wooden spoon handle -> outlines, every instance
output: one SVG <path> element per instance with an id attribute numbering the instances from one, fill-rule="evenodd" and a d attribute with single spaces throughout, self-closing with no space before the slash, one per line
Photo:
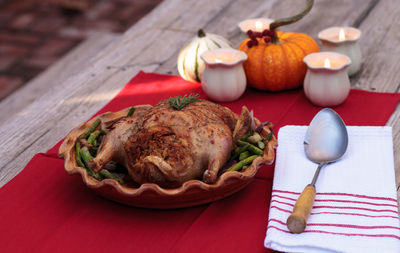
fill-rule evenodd
<path id="1" fill-rule="evenodd" d="M 314 202 L 316 191 L 315 186 L 310 184 L 306 186 L 296 202 L 295 206 L 294 206 L 292 214 L 288 218 L 286 223 L 289 230 L 293 233 L 302 233 L 305 228 L 307 223 L 307 219 L 310 214 Z"/>

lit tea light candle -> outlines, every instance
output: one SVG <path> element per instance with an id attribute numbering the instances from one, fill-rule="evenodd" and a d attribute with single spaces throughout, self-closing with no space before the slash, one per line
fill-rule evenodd
<path id="1" fill-rule="evenodd" d="M 244 92 L 246 88 L 246 78 L 242 63 L 247 60 L 247 56 L 244 52 L 230 48 L 219 48 L 207 51 L 200 56 L 205 63 L 206 67 L 203 73 L 202 80 L 202 87 L 204 91 L 210 99 L 223 102 L 233 101 L 239 98 Z"/>
<path id="2" fill-rule="evenodd" d="M 256 19 L 249 19 L 241 21 L 238 25 L 238 26 L 243 33 L 247 33 L 248 30 L 251 30 L 255 32 L 261 32 L 266 29 L 269 29 L 270 24 L 274 21 L 274 20 L 266 18 L 258 18 Z"/>
<path id="3" fill-rule="evenodd" d="M 257 20 L 255 23 L 255 31 L 262 31 L 263 29 L 263 23 L 261 21 Z M 268 24 L 268 28 L 269 30 L 269 26 Z"/>
<path id="4" fill-rule="evenodd" d="M 361 30 L 351 27 L 331 27 L 320 32 L 318 35 L 319 40 L 322 42 L 322 46 L 321 51 L 330 51 L 339 53 L 347 55 L 351 59 L 352 63 L 348 69 L 348 73 L 350 76 L 356 73 L 360 70 L 362 58 L 361 51 L 359 46 L 358 41 L 361 35 Z"/>
<path id="5" fill-rule="evenodd" d="M 330 60 L 327 58 L 325 58 L 324 65 L 325 68 L 330 68 L 331 67 Z"/>
<path id="6" fill-rule="evenodd" d="M 351 64 L 351 59 L 345 55 L 333 52 L 320 52 L 318 53 L 313 53 L 306 56 L 303 61 L 305 62 L 308 67 L 304 82 L 304 91 L 306 96 L 313 104 L 325 107 L 338 105 L 344 102 L 348 95 L 350 90 L 350 82 L 346 71 Z"/>
<path id="7" fill-rule="evenodd" d="M 240 37 L 240 39 L 241 41 L 247 38 L 247 31 L 251 30 L 254 32 L 261 32 L 265 30 L 265 29 L 269 29 L 271 23 L 275 21 L 274 20 L 267 18 L 259 18 L 255 19 L 250 19 L 244 20 L 237 24 L 242 33 Z"/>
<path id="8" fill-rule="evenodd" d="M 346 38 L 345 31 L 344 33 L 344 28 L 340 28 L 339 35 L 339 41 L 344 41 Z"/>

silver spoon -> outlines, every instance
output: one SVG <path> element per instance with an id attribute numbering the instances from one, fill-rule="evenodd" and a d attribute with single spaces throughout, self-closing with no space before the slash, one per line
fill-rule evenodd
<path id="1" fill-rule="evenodd" d="M 299 233 L 303 232 L 306 226 L 308 217 L 311 211 L 314 201 L 316 192 L 315 185 L 318 176 L 322 167 L 328 163 L 338 160 L 346 151 L 348 144 L 348 136 L 346 127 L 342 119 L 336 112 L 329 108 L 324 108 L 315 115 L 310 124 L 305 135 L 304 146 L 305 153 L 308 159 L 319 164 L 312 180 L 310 184 L 306 186 L 296 202 L 292 213 L 288 218 L 286 223 L 289 230 L 293 233 Z"/>

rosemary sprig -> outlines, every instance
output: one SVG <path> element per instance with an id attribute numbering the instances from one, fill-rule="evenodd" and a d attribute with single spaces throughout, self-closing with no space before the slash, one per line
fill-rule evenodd
<path id="1" fill-rule="evenodd" d="M 176 110 L 180 110 L 189 104 L 201 100 L 197 97 L 199 97 L 199 94 L 195 94 L 191 93 L 188 97 L 188 95 L 184 95 L 183 97 L 179 96 L 175 97 L 170 97 L 168 101 L 171 107 L 175 109 Z"/>

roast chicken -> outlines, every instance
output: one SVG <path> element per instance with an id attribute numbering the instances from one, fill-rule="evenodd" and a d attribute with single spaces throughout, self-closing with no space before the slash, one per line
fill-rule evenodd
<path id="1" fill-rule="evenodd" d="M 105 136 L 96 156 L 88 165 L 97 173 L 110 161 L 118 162 L 126 167 L 132 179 L 139 184 L 150 182 L 155 183 L 163 187 L 177 187 L 191 179 L 200 179 L 207 183 L 214 183 L 217 179 L 219 171 L 229 158 L 235 142 L 241 136 L 250 130 L 252 121 L 250 114 L 246 107 L 243 107 L 241 115 L 237 115 L 227 108 L 204 100 L 194 102 L 178 110 L 170 106 L 168 100 L 163 100 L 153 107 L 149 106 L 142 107 L 131 116 L 122 118 L 113 124 L 109 133 Z"/>

